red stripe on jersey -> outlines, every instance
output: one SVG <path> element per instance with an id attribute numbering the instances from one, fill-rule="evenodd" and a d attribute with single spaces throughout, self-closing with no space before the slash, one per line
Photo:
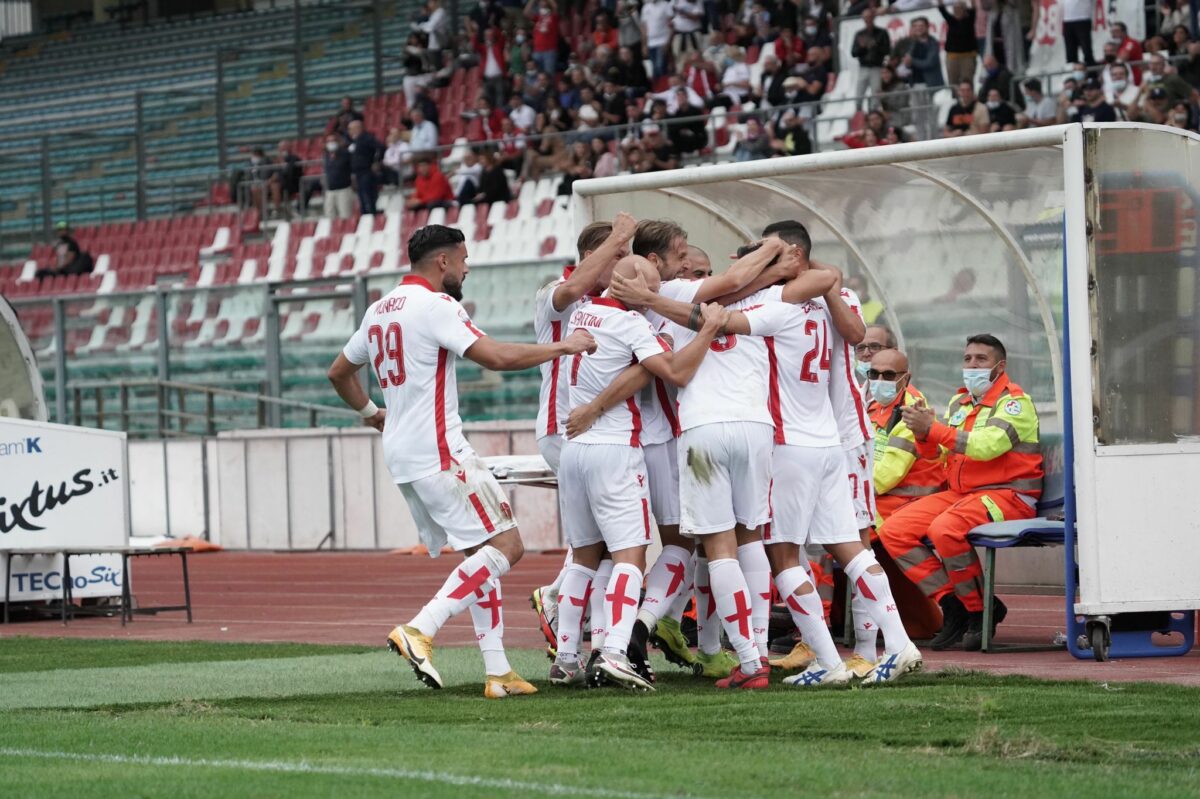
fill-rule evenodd
<path id="1" fill-rule="evenodd" d="M 557 418 L 557 388 L 559 377 L 561 357 L 554 359 L 551 366 L 550 386 L 548 402 L 549 406 L 548 410 L 546 435 L 552 435 L 557 434 L 558 423 Z M 561 321 L 552 321 L 551 326 L 551 342 L 561 341 L 562 325 Z"/>
<path id="2" fill-rule="evenodd" d="M 451 459 L 448 443 L 446 437 L 446 375 L 448 359 L 448 350 L 439 347 L 435 381 L 435 404 L 434 411 L 437 446 L 442 470 L 450 469 Z"/>
<path id="3" fill-rule="evenodd" d="M 630 447 L 640 447 L 640 433 L 642 426 L 640 411 L 636 401 L 633 397 L 629 397 L 625 402 L 632 416 L 632 428 L 630 442 Z"/>
<path id="4" fill-rule="evenodd" d="M 867 418 L 859 385 L 855 379 L 851 362 L 853 356 L 850 345 L 847 341 L 844 345 L 845 353 L 844 357 L 846 378 L 863 436 L 867 439 L 871 439 L 871 433 L 867 425 Z"/>
<path id="5" fill-rule="evenodd" d="M 488 516 L 482 503 L 476 493 L 471 493 L 468 498 L 484 526 L 486 532 L 490 533 L 494 533 L 494 527 Z"/>
<path id="6" fill-rule="evenodd" d="M 651 541 L 650 524 L 650 513 L 647 499 L 643 498 L 641 501 L 642 507 L 644 528 L 646 541 Z"/>
<path id="7" fill-rule="evenodd" d="M 622 302 L 611 297 L 597 297 L 592 300 L 592 303 L 607 307 L 611 307 L 626 311 L 629 310 Z"/>
<path id="8" fill-rule="evenodd" d="M 671 402 L 664 383 L 660 378 L 654 378 L 656 394 L 660 405 L 667 419 L 672 431 L 672 435 L 676 438 L 680 436 L 681 432 L 674 403 Z"/>
<path id="9" fill-rule="evenodd" d="M 786 444 L 782 417 L 777 358 L 775 352 L 775 344 L 773 336 L 768 336 L 763 338 L 767 350 L 769 367 L 769 390 L 768 407 L 775 430 L 774 440 L 776 444 Z"/>
<path id="10" fill-rule="evenodd" d="M 464 321 L 465 326 L 478 338 L 482 338 L 485 334 L 475 326 L 472 321 L 468 319 Z"/>
<path id="11" fill-rule="evenodd" d="M 403 277 L 400 282 L 400 285 L 416 285 L 432 291 L 434 290 L 432 284 L 425 278 L 421 276 L 413 274 L 408 274 Z"/>

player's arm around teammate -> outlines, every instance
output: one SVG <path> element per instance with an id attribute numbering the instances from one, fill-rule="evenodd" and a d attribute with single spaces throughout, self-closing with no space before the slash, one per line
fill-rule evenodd
<path id="1" fill-rule="evenodd" d="M 611 269 L 616 262 L 625 255 L 629 244 L 637 228 L 637 221 L 629 213 L 619 212 L 613 221 L 611 233 L 599 247 L 585 254 L 579 264 L 568 276 L 565 281 L 554 290 L 552 301 L 553 310 L 561 312 L 595 289 L 606 270 Z"/>

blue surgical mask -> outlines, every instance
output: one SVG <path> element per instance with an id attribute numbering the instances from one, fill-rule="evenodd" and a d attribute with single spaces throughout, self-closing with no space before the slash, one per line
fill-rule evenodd
<path id="1" fill-rule="evenodd" d="M 898 381 L 871 380 L 869 386 L 871 395 L 880 405 L 885 406 L 891 405 L 895 400 L 898 395 Z"/>
<path id="2" fill-rule="evenodd" d="M 863 361 L 855 360 L 855 373 L 860 383 L 867 380 L 867 374 L 870 368 L 870 364 L 869 361 Z"/>
<path id="3" fill-rule="evenodd" d="M 994 382 L 991 368 L 963 368 L 963 379 L 964 385 L 970 392 L 973 397 L 978 400 L 984 396 L 991 387 Z"/>

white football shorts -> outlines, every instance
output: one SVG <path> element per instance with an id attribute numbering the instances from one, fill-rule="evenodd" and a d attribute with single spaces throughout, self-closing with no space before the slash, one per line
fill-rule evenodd
<path id="1" fill-rule="evenodd" d="M 564 446 L 558 480 L 566 542 L 572 549 L 603 542 L 611 552 L 649 544 L 651 539 L 650 510 L 646 466 L 641 448 L 615 444 L 586 444 L 568 441 Z"/>
<path id="2" fill-rule="evenodd" d="M 658 525 L 678 525 L 680 521 L 680 476 L 678 464 L 678 449 L 676 440 L 672 439 L 663 443 L 643 446 L 643 451 L 649 482 L 650 504 L 653 515 Z"/>
<path id="3" fill-rule="evenodd" d="M 841 446 L 815 447 L 776 445 L 773 454 L 773 483 L 771 493 L 772 522 L 764 530 L 765 544 L 782 543 L 825 545 L 860 541 L 850 489 L 845 473 L 845 460 Z"/>
<path id="4" fill-rule="evenodd" d="M 733 529 L 736 523 L 752 529 L 770 521 L 770 493 L 773 429 L 771 425 L 753 422 L 724 422 L 703 425 L 685 430 L 678 440 L 680 478 L 681 534 L 692 536 L 705 535 Z"/>
<path id="5" fill-rule="evenodd" d="M 538 438 L 536 442 L 539 452 L 552 470 L 557 474 L 560 463 L 562 450 L 565 440 L 564 436 L 558 435 L 548 435 Z"/>
<path id="6" fill-rule="evenodd" d="M 873 526 L 875 517 L 875 508 L 873 482 L 873 441 L 868 440 L 854 448 L 843 451 L 845 463 L 857 525 L 859 530 Z"/>
<path id="7" fill-rule="evenodd" d="M 454 454 L 450 469 L 407 483 L 398 484 L 417 526 L 421 541 L 428 549 L 431 557 L 437 557 L 446 544 L 457 552 L 482 545 L 496 535 L 517 526 L 511 507 L 503 490 L 486 465 L 471 447 Z"/>

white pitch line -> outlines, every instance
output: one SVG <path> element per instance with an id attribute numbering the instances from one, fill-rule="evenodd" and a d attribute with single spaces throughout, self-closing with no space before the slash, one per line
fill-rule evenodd
<path id="1" fill-rule="evenodd" d="M 666 799 L 664 795 L 565 785 L 465 775 L 425 770 L 369 767 L 360 768 L 285 761 L 264 761 L 150 756 L 56 751 L 0 747 L 0 756 L 148 766 L 221 768 L 264 772 L 317 774 L 354 777 L 373 777 L 393 779 L 406 779 L 456 786 L 525 791 L 546 795 L 592 797 L 604 799 Z"/>

